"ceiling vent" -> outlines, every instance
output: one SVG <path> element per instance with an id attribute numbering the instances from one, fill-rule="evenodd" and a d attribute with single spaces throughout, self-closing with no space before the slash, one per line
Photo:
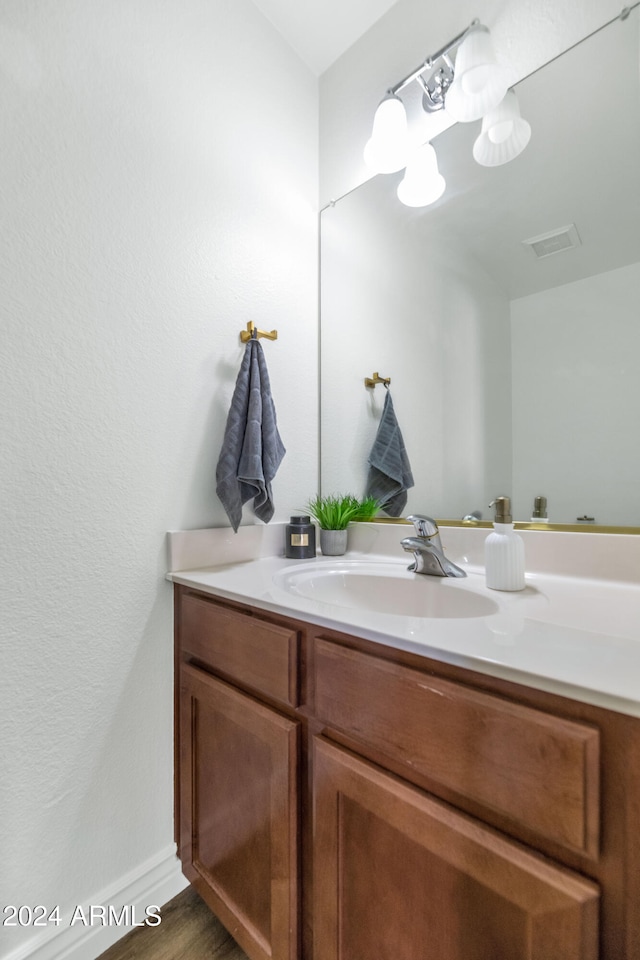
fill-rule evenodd
<path id="1" fill-rule="evenodd" d="M 523 245 L 529 248 L 539 260 L 581 245 L 581 241 L 575 226 L 572 224 L 523 241 Z"/>

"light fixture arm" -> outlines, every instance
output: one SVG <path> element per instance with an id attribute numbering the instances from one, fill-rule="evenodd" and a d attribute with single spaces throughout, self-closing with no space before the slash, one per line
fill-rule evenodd
<path id="1" fill-rule="evenodd" d="M 448 54 L 444 54 L 441 59 L 442 63 L 440 67 L 435 69 L 426 80 L 423 74 L 419 75 L 416 80 L 423 90 L 423 97 L 422 104 L 425 111 L 430 113 L 443 109 L 446 94 L 454 78 L 454 65 Z"/>
<path id="2" fill-rule="evenodd" d="M 456 46 L 463 40 L 470 29 L 478 25 L 480 22 L 476 17 L 468 27 L 434 54 L 430 56 L 418 67 L 388 90 L 388 95 L 396 95 L 411 83 L 417 80 L 425 71 L 433 68 L 439 59 L 443 58 Z"/>

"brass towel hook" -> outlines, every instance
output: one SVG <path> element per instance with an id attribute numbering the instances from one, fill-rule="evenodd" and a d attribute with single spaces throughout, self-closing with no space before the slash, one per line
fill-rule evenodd
<path id="1" fill-rule="evenodd" d="M 365 387 L 370 388 L 374 388 L 378 383 L 382 383 L 386 387 L 388 387 L 391 381 L 390 378 L 384 378 L 380 377 L 378 372 L 374 372 L 372 378 L 365 378 L 364 381 Z"/>
<path id="2" fill-rule="evenodd" d="M 269 332 L 261 330 L 256 328 L 254 323 L 251 320 L 247 325 L 246 331 L 240 331 L 240 340 L 245 343 L 254 338 L 254 331 L 255 333 L 255 338 L 266 338 L 272 340 L 276 340 L 278 336 L 277 330 L 273 330 Z"/>

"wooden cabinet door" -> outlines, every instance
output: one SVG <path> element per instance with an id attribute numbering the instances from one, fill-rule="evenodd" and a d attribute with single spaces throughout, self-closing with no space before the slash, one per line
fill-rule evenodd
<path id="1" fill-rule="evenodd" d="M 321 738 L 314 739 L 314 960 L 557 960 L 595 960 L 598 956 L 598 888 L 592 883 L 543 859 L 493 830 Z"/>
<path id="2" fill-rule="evenodd" d="M 298 960 L 298 908 L 297 799 L 298 725 L 213 677 L 189 666 L 182 666 L 180 686 L 180 852 L 186 876 L 250 957 L 254 960 Z"/>

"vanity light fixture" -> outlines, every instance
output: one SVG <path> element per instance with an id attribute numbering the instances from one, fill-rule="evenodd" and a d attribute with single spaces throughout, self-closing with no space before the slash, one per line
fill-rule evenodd
<path id="1" fill-rule="evenodd" d="M 436 152 L 431 143 L 425 143 L 412 151 L 407 164 L 404 177 L 398 186 L 397 191 L 398 197 L 403 204 L 410 207 L 420 207 L 428 205 L 434 202 L 443 194 L 446 184 L 444 177 L 439 173 L 437 162 Z"/>
<path id="2" fill-rule="evenodd" d="M 531 134 L 531 128 L 528 122 L 521 117 L 518 101 L 515 93 L 512 88 L 506 94 L 503 100 L 496 108 L 485 115 L 482 121 L 481 132 L 473 145 L 473 156 L 477 163 L 484 166 L 496 166 L 509 162 L 520 154 L 528 144 Z"/>
<path id="3" fill-rule="evenodd" d="M 455 74 L 446 96 L 445 109 L 455 121 L 466 122 L 477 120 L 496 107 L 503 99 L 509 87 L 509 75 L 506 68 L 497 63 L 488 28 L 478 23 L 471 25 L 459 47 L 455 64 Z"/>
<path id="4" fill-rule="evenodd" d="M 371 136 L 364 149 L 364 160 L 373 173 L 390 173 L 403 169 L 407 164 L 409 152 L 409 140 L 406 111 L 398 94 L 413 82 L 419 83 L 423 91 L 423 106 L 426 112 L 433 112 L 443 108 L 446 94 L 454 79 L 454 68 L 449 54 L 479 22 L 475 20 L 468 28 L 426 60 L 410 74 L 389 89 L 376 109 Z"/>
<path id="5" fill-rule="evenodd" d="M 398 94 L 414 81 L 422 88 L 422 107 L 427 114 L 443 110 L 455 121 L 469 122 L 483 118 L 482 130 L 474 145 L 473 154 L 478 163 L 485 166 L 493 166 L 505 163 L 517 156 L 527 145 L 531 132 L 529 124 L 521 118 L 515 94 L 509 88 L 509 71 L 497 62 L 493 50 L 489 30 L 476 19 L 462 32 L 387 91 L 375 114 L 372 134 L 365 148 L 364 160 L 374 173 L 393 173 L 406 167 L 405 176 L 398 188 L 398 195 L 402 202 L 411 206 L 422 206 L 435 201 L 444 191 L 445 182 L 438 170 L 433 145 L 425 144 L 410 152 L 410 139 L 405 108 Z"/>
<path id="6" fill-rule="evenodd" d="M 392 173 L 405 168 L 409 150 L 407 120 L 404 104 L 394 93 L 389 92 L 379 105 L 375 113 L 371 137 L 365 146 L 364 155 L 365 162 L 375 173 Z"/>

